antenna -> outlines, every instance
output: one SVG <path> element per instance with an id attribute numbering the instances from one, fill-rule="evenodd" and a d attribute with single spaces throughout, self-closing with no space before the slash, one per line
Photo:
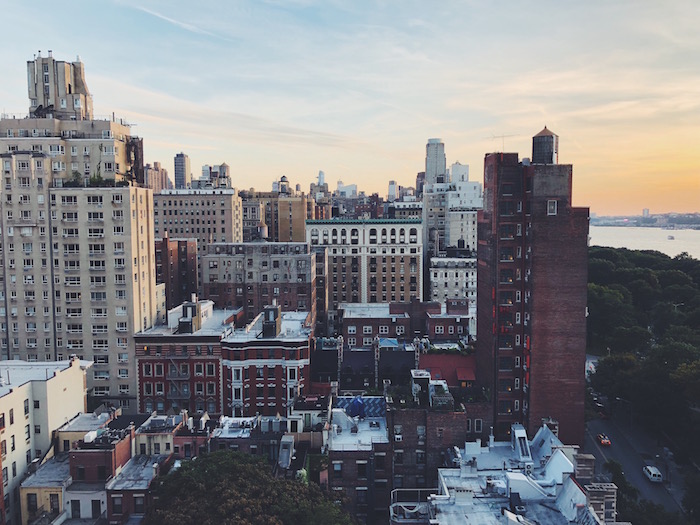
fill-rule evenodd
<path id="1" fill-rule="evenodd" d="M 491 137 L 486 137 L 484 138 L 489 138 L 493 140 L 500 138 L 502 141 L 502 152 L 506 151 L 505 150 L 505 145 L 504 147 L 505 142 L 505 138 L 521 136 L 518 134 L 504 134 L 498 135 L 492 134 Z"/>

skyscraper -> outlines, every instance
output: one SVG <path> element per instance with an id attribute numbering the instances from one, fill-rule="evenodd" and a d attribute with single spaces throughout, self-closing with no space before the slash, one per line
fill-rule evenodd
<path id="1" fill-rule="evenodd" d="M 174 167 L 175 189 L 186 189 L 191 187 L 191 173 L 190 160 L 188 156 L 181 152 L 174 157 Z"/>
<path id="2" fill-rule="evenodd" d="M 530 164 L 519 162 L 517 153 L 492 153 L 485 156 L 484 179 L 485 189 L 484 210 L 479 214 L 477 298 L 479 317 L 477 348 L 478 376 L 491 378 L 485 386 L 493 393 L 495 433 L 500 438 L 508 434 L 511 423 L 521 422 L 533 433 L 545 417 L 559 421 L 559 437 L 566 443 L 582 443 L 584 432 L 584 372 L 586 336 L 588 208 L 572 207 L 572 166 L 547 162 Z M 545 129 L 533 139 L 533 148 L 540 147 L 539 136 L 557 137 Z M 533 150 L 533 159 L 548 160 L 538 153 Z"/>
<path id="3" fill-rule="evenodd" d="M 446 179 L 446 158 L 444 148 L 444 144 L 440 138 L 430 138 L 426 146 L 426 157 L 425 184 L 443 183 L 448 182 Z"/>

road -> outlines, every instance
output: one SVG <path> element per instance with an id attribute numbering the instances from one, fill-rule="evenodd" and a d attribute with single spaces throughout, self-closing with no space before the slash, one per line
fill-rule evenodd
<path id="1" fill-rule="evenodd" d="M 584 451 L 596 456 L 596 474 L 603 473 L 603 464 L 609 460 L 614 460 L 621 464 L 627 481 L 639 490 L 640 497 L 661 505 L 667 510 L 673 512 L 679 512 L 683 510 L 669 492 L 667 485 L 672 484 L 677 486 L 682 485 L 682 479 L 667 479 L 670 471 L 667 467 L 664 459 L 655 457 L 660 450 L 651 439 L 644 435 L 644 439 L 633 439 L 637 432 L 642 432 L 636 427 L 628 428 L 629 422 L 601 419 L 595 419 L 587 422 L 587 427 L 584 446 Z M 645 465 L 656 465 L 666 478 L 664 483 L 653 483 L 645 477 L 642 470 Z M 598 444 L 595 436 L 599 433 L 607 434 L 613 444 L 608 447 L 603 447 Z M 634 440 L 634 444 L 628 440 L 627 436 Z M 620 427 L 627 423 L 628 427 Z"/>

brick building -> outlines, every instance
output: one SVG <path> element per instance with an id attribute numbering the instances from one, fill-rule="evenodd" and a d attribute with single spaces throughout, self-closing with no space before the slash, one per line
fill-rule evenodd
<path id="1" fill-rule="evenodd" d="M 119 474 L 112 479 L 106 486 L 107 496 L 107 518 L 110 525 L 120 525 L 145 514 L 151 503 L 151 484 L 157 476 L 166 474 L 169 468 L 171 455 L 162 454 L 160 455 L 139 455 L 132 457 Z"/>
<path id="2" fill-rule="evenodd" d="M 221 243 L 211 245 L 209 253 L 202 257 L 203 294 L 220 308 L 243 308 L 246 321 L 252 321 L 266 305 L 277 304 L 281 306 L 283 311 L 311 311 L 315 323 L 316 309 L 316 256 L 305 242 L 253 242 L 233 244 Z"/>
<path id="3" fill-rule="evenodd" d="M 235 312 L 216 310 L 212 301 L 185 302 L 168 312 L 168 325 L 159 325 L 135 335 L 137 370 L 138 377 L 139 411 L 149 413 L 155 410 L 161 414 L 171 411 L 187 410 L 193 413 L 207 412 L 211 416 L 223 414 L 226 408 L 222 378 L 222 339 L 232 332 Z"/>
<path id="4" fill-rule="evenodd" d="M 233 450 L 263 457 L 272 462 L 277 461 L 279 455 L 280 441 L 288 429 L 288 422 L 285 418 L 277 416 L 255 416 L 251 417 L 222 417 L 217 427 L 213 430 L 211 438 L 211 450 Z"/>
<path id="5" fill-rule="evenodd" d="M 165 231 L 163 238 L 155 239 L 156 282 L 166 284 L 166 308 L 170 310 L 190 299 L 193 294 L 197 294 L 199 289 L 199 279 L 197 249 L 197 240 L 190 238 L 170 238 Z"/>
<path id="6" fill-rule="evenodd" d="M 325 445 L 328 449 L 329 471 L 329 487 L 333 493 L 343 497 L 346 509 L 362 523 L 387 523 L 389 500 L 392 487 L 391 474 L 392 470 L 391 447 L 386 424 L 386 407 L 384 397 L 374 396 L 361 398 L 345 397 L 338 397 L 331 412 L 330 426 Z"/>
<path id="7" fill-rule="evenodd" d="M 474 321 L 465 300 L 453 299 L 442 305 L 437 302 L 424 302 L 414 301 L 406 303 L 352 304 L 344 303 L 339 306 L 339 331 L 349 348 L 363 347 L 368 348 L 372 347 L 375 337 L 384 338 L 396 338 L 401 341 L 412 342 L 417 337 L 427 337 L 432 341 L 454 341 L 462 339 L 466 340 L 470 333 L 470 324 Z"/>
<path id="8" fill-rule="evenodd" d="M 533 138 L 533 164 L 519 162 L 516 153 L 488 153 L 485 158 L 484 179 L 487 197 L 479 217 L 478 284 L 479 337 L 477 347 L 481 378 L 488 379 L 487 385 L 493 393 L 497 437 L 505 437 L 514 423 L 522 422 L 529 432 L 534 432 L 546 416 L 558 420 L 562 441 L 582 444 L 584 429 L 584 373 L 586 329 L 588 208 L 572 207 L 572 166 L 556 164 L 556 152 L 550 151 L 548 157 L 540 151 L 540 142 L 545 138 L 550 147 L 557 144 L 547 128 Z"/>
<path id="9" fill-rule="evenodd" d="M 295 397 L 304 393 L 310 383 L 310 354 L 313 347 L 313 335 L 314 321 L 310 312 L 282 312 L 280 305 L 266 307 L 247 327 L 236 330 L 225 338 L 222 343 L 224 397 L 226 401 L 226 413 L 239 417 L 286 414 Z"/>

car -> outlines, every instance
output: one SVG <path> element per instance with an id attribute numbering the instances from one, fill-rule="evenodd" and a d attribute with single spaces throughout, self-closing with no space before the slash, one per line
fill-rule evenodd
<path id="1" fill-rule="evenodd" d="M 603 446 L 611 446 L 611 441 L 609 437 L 605 434 L 600 433 L 602 434 L 598 434 L 596 438 L 599 444 Z"/>
<path id="2" fill-rule="evenodd" d="M 643 472 L 646 477 L 652 482 L 656 483 L 660 483 L 663 481 L 663 477 L 661 473 L 658 468 L 654 466 L 647 465 L 643 467 Z"/>

